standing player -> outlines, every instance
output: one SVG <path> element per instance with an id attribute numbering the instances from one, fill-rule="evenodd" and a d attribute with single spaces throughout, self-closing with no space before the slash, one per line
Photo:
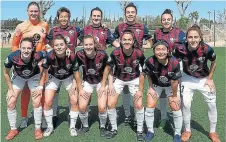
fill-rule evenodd
<path id="1" fill-rule="evenodd" d="M 28 37 L 32 37 L 35 46 L 35 50 L 38 52 L 39 51 L 43 51 L 45 50 L 46 40 L 46 35 L 48 34 L 49 30 L 48 24 L 40 19 L 40 10 L 39 5 L 35 2 L 30 2 L 27 7 L 28 17 L 29 19 L 23 22 L 16 27 L 15 33 L 13 37 L 12 44 L 12 50 L 13 52 L 17 50 L 19 48 L 19 44 L 22 38 Z M 21 110 L 22 122 L 20 128 L 24 128 L 27 127 L 27 123 L 28 119 L 27 117 L 27 113 L 30 97 L 30 92 L 27 86 L 26 84 L 22 92 L 21 99 Z"/>
<path id="2" fill-rule="evenodd" d="M 181 137 L 180 139 L 182 124 L 182 115 L 180 103 L 181 105 L 181 103 L 179 94 L 177 94 L 177 90 L 179 81 L 177 80 L 181 77 L 180 66 L 180 65 L 178 61 L 175 57 L 171 57 L 169 54 L 169 46 L 167 42 L 163 41 L 158 41 L 153 45 L 153 49 L 154 55 L 146 59 L 144 65 L 143 70 L 144 74 L 148 75 L 149 89 L 147 95 L 147 105 L 145 114 L 145 118 L 148 131 L 146 136 L 145 139 L 147 141 L 151 141 L 151 140 L 154 136 L 154 130 L 153 126 L 154 120 L 154 111 L 161 93 L 164 89 L 169 101 L 169 103 L 173 113 L 174 123 L 175 127 L 174 138 L 174 142 L 181 142 Z M 144 75 L 142 73 L 143 77 L 144 79 Z M 141 83 L 144 84 L 144 82 Z"/>
<path id="3" fill-rule="evenodd" d="M 104 27 L 103 27 L 101 23 L 103 14 L 101 9 L 97 7 L 92 9 L 90 14 L 90 18 L 92 21 L 92 25 L 88 25 L 84 27 L 80 34 L 78 42 L 78 44 L 83 41 L 84 36 L 89 35 L 93 35 L 91 36 L 95 37 L 95 41 L 97 44 L 97 50 L 105 50 L 107 46 L 107 44 L 110 44 L 114 46 L 114 47 L 118 47 L 120 46 L 119 44 L 112 35 L 109 29 Z"/>
<path id="4" fill-rule="evenodd" d="M 137 8 L 133 3 L 129 3 L 125 8 L 124 12 L 125 12 L 126 23 L 122 23 L 118 25 L 115 29 L 115 31 L 113 34 L 113 35 L 116 39 L 120 39 L 122 37 L 123 33 L 124 30 L 129 27 L 130 28 L 132 29 L 134 33 L 136 38 L 135 40 L 139 43 L 139 47 L 142 48 L 143 44 L 143 40 L 149 41 L 147 43 L 147 44 L 150 48 L 152 44 L 152 42 L 151 35 L 149 35 L 148 30 L 148 28 L 144 25 L 136 22 Z M 126 116 L 125 120 L 125 124 L 128 125 L 131 121 L 130 106 L 131 98 L 129 92 L 128 86 L 125 86 L 125 87 L 123 90 L 122 96 L 123 106 L 125 110 L 125 116 Z M 136 120 L 134 124 L 136 127 Z"/>
<path id="5" fill-rule="evenodd" d="M 142 67 L 145 59 L 144 55 L 140 49 L 139 48 L 139 44 L 136 42 L 135 37 L 132 30 L 131 29 L 128 29 L 124 30 L 123 34 L 120 40 L 121 47 L 114 50 L 111 54 L 108 60 L 108 62 L 104 74 L 102 82 L 102 89 L 106 84 L 106 82 L 107 76 L 111 69 L 115 70 L 114 71 L 114 75 L 112 76 L 116 77 L 116 79 L 113 83 L 113 79 L 109 79 L 109 83 L 108 106 L 108 115 L 112 126 L 112 130 L 105 136 L 109 139 L 110 139 L 117 135 L 117 119 L 116 106 L 119 95 L 122 91 L 125 85 L 127 85 L 129 89 L 129 91 L 133 97 L 133 101 L 135 108 L 136 112 L 137 124 L 137 140 L 139 141 L 143 141 L 143 130 L 144 112 L 144 108 L 142 104 L 143 89 L 143 85 L 139 87 L 139 83 L 141 80 L 139 79 L 140 73 L 140 67 Z"/>
<path id="6" fill-rule="evenodd" d="M 75 80 L 73 78 L 73 73 L 75 70 L 75 62 L 76 62 L 74 53 L 71 53 L 69 57 L 67 55 L 66 57 L 67 42 L 65 38 L 61 35 L 58 35 L 53 38 L 52 43 L 53 50 L 48 53 L 47 58 L 47 62 L 42 65 L 44 69 L 44 73 L 45 75 L 49 74 L 49 78 L 47 84 L 46 82 L 45 94 L 44 113 L 46 121 L 48 126 L 43 135 L 46 136 L 50 136 L 53 131 L 53 124 L 52 119 L 53 115 L 52 102 L 57 89 L 59 88 L 61 82 L 62 83 L 63 83 L 68 93 L 70 100 L 71 109 L 70 110 L 70 127 L 69 131 L 71 136 L 77 136 L 77 132 L 75 128 L 75 125 L 77 121 L 78 113 L 77 95 L 76 84 Z"/>
<path id="7" fill-rule="evenodd" d="M 67 42 L 68 47 L 72 53 L 75 53 L 75 49 L 77 46 L 77 39 L 79 35 L 80 31 L 81 30 L 77 27 L 76 27 L 69 25 L 69 21 L 70 21 L 71 14 L 69 9 L 64 7 L 61 7 L 57 12 L 57 17 L 59 24 L 59 26 L 54 27 L 50 32 L 47 37 L 47 40 L 48 38 L 50 45 L 53 39 L 53 38 L 60 34 L 63 35 Z M 57 115 L 58 99 L 59 94 L 60 90 L 60 85 L 58 90 L 57 91 L 55 97 L 54 95 L 53 108 L 53 125 L 55 129 L 56 125 L 58 119 Z"/>
<path id="8" fill-rule="evenodd" d="M 181 140 L 186 141 L 190 140 L 191 134 L 190 122 L 191 120 L 191 103 L 195 90 L 198 90 L 203 95 L 208 107 L 208 115 L 210 123 L 210 131 L 209 136 L 212 142 L 220 142 L 219 137 L 216 132 L 217 117 L 216 98 L 216 91 L 214 83 L 213 78 L 214 71 L 216 67 L 216 55 L 213 49 L 208 45 L 203 42 L 203 37 L 202 33 L 200 29 L 197 25 L 194 25 L 188 29 L 186 35 L 187 42 L 183 45 L 178 47 L 175 52 L 175 56 L 179 58 L 183 61 L 183 71 L 184 73 L 182 77 L 182 90 L 183 104 L 182 108 L 185 130 L 182 134 Z M 210 68 L 208 67 L 207 62 L 209 59 L 211 62 Z"/>
<path id="9" fill-rule="evenodd" d="M 8 87 L 7 98 L 6 97 L 7 103 L 7 114 L 11 129 L 5 139 L 10 140 L 14 138 L 19 132 L 17 129 L 16 124 L 17 114 L 16 107 L 16 103 L 19 95 L 23 89 L 26 82 L 28 86 L 31 91 L 32 98 L 34 111 L 35 131 L 34 136 L 35 134 L 35 140 L 40 139 L 43 137 L 42 132 L 40 126 L 41 128 L 42 108 L 41 103 L 42 91 L 44 83 L 43 77 L 40 81 L 40 70 L 38 64 L 41 60 L 45 58 L 46 54 L 46 53 L 41 51 L 39 52 L 35 52 L 33 46 L 33 40 L 30 38 L 25 38 L 21 40 L 19 50 L 13 52 L 7 57 L 5 61 L 4 76 Z M 10 79 L 10 75 L 9 75 L 11 67 L 13 66 L 15 71 L 13 76 L 11 80 Z"/>
<path id="10" fill-rule="evenodd" d="M 169 53 L 172 54 L 174 43 L 183 43 L 185 40 L 185 33 L 178 28 L 174 27 L 173 26 L 173 16 L 170 9 L 166 9 L 162 14 L 161 16 L 161 20 L 162 28 L 158 29 L 155 30 L 154 35 L 153 43 L 157 42 L 159 40 L 164 40 L 168 43 L 169 47 Z M 164 129 L 168 118 L 167 115 L 168 104 L 167 106 L 168 102 L 167 96 L 164 91 L 163 91 L 160 96 L 159 101 L 159 108 L 161 112 L 161 119 L 159 127 Z M 180 62 L 181 72 L 182 70 L 182 63 Z"/>
<path id="11" fill-rule="evenodd" d="M 79 93 L 79 108 L 80 114 L 79 116 L 82 122 L 83 126 L 79 131 L 79 134 L 83 134 L 89 130 L 88 121 L 88 116 L 87 107 L 89 103 L 93 91 L 95 87 L 97 92 L 98 98 L 97 97 L 100 125 L 100 136 L 103 137 L 105 136 L 105 128 L 107 117 L 106 105 L 107 101 L 107 88 L 105 91 L 105 87 L 101 88 L 101 82 L 103 75 L 104 69 L 106 65 L 107 59 L 108 61 L 108 56 L 105 51 L 101 51 L 97 50 L 97 49 L 94 37 L 90 35 L 86 35 L 83 40 L 83 44 L 84 48 L 76 53 L 76 61 L 77 59 L 75 77 L 78 85 Z M 83 79 L 81 80 L 80 78 L 79 67 L 81 67 L 82 65 L 83 73 Z"/>

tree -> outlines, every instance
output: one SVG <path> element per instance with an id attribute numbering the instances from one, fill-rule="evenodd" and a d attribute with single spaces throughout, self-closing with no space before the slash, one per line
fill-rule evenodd
<path id="1" fill-rule="evenodd" d="M 56 26 L 58 24 L 58 20 L 57 17 L 55 17 L 53 22 L 53 26 Z"/>
<path id="2" fill-rule="evenodd" d="M 54 0 L 37 0 L 39 1 L 35 1 L 39 4 L 40 10 L 40 17 L 43 21 L 44 19 L 44 17 L 47 12 L 47 11 L 56 3 L 52 1 Z"/>
<path id="3" fill-rule="evenodd" d="M 189 14 L 189 17 L 193 23 L 197 24 L 197 22 L 199 18 L 199 13 L 196 11 L 192 12 Z"/>
<path id="4" fill-rule="evenodd" d="M 176 25 L 179 25 L 179 28 L 185 31 L 187 29 L 189 22 L 189 18 L 185 17 L 182 17 L 178 20 L 178 24 Z"/>
<path id="5" fill-rule="evenodd" d="M 225 21 L 226 17 L 226 10 L 222 11 L 224 12 L 218 11 L 217 16 L 217 22 L 221 24 L 223 24 L 226 20 Z"/>
<path id="6" fill-rule="evenodd" d="M 130 2 L 129 0 L 120 0 L 120 5 L 123 12 L 123 20 L 125 23 L 125 16 L 124 12 L 125 8 Z"/>
<path id="7" fill-rule="evenodd" d="M 179 11 L 180 12 L 180 16 L 183 17 L 184 17 L 186 11 L 188 7 L 191 3 L 191 0 L 175 0 L 176 3 Z"/>
<path id="8" fill-rule="evenodd" d="M 50 27 L 52 27 L 52 17 L 51 15 L 48 21 L 49 28 Z"/>

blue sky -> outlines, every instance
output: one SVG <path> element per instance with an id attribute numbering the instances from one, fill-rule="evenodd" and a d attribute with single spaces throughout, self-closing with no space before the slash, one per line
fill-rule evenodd
<path id="1" fill-rule="evenodd" d="M 102 9 L 103 13 L 104 11 L 108 18 L 110 12 L 111 18 L 113 18 L 115 13 L 115 17 L 122 16 L 122 11 L 120 7 L 119 1 L 89 1 L 83 0 L 85 1 L 55 1 L 55 3 L 47 13 L 45 17 L 48 19 L 51 15 L 55 17 L 57 9 L 58 9 L 63 6 L 64 6 L 70 9 L 72 14 L 72 18 L 76 18 L 77 17 L 82 18 L 83 6 L 86 8 L 86 19 L 88 19 L 90 12 L 91 9 L 98 6 L 98 7 Z M 160 15 L 167 8 L 173 10 L 174 15 L 177 19 L 180 17 L 179 14 L 176 4 L 174 1 L 132 1 L 137 5 L 138 11 L 138 15 L 142 17 L 146 15 L 151 15 L 155 16 Z M 1 4 L 1 19 L 4 20 L 11 18 L 16 18 L 20 20 L 24 20 L 27 19 L 27 14 L 26 10 L 27 6 L 30 1 L 2 1 Z M 186 15 L 193 11 L 198 11 L 201 18 L 207 18 L 207 20 L 209 16 L 207 12 L 210 11 L 212 12 L 211 16 L 213 19 L 213 10 L 219 11 L 217 10 L 223 11 L 226 6 L 226 2 L 224 1 L 192 1 L 191 5 L 187 8 Z"/>

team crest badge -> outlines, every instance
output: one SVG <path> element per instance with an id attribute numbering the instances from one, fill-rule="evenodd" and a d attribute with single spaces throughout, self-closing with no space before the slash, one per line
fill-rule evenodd
<path id="1" fill-rule="evenodd" d="M 97 66 L 95 67 L 100 68 L 102 65 L 102 63 L 99 63 L 95 65 Z"/>
<path id="2" fill-rule="evenodd" d="M 40 34 L 36 33 L 33 35 L 33 40 L 35 43 L 40 40 L 41 37 Z"/>
<path id="3" fill-rule="evenodd" d="M 135 60 L 134 59 L 133 64 L 138 65 L 139 64 L 139 60 Z"/>
<path id="4" fill-rule="evenodd" d="M 70 69 L 72 65 L 73 64 L 70 64 L 66 65 L 67 68 Z"/>
<path id="5" fill-rule="evenodd" d="M 74 33 L 73 29 L 72 31 L 71 29 L 69 32 L 70 35 L 73 35 Z"/>
<path id="6" fill-rule="evenodd" d="M 197 59 L 201 62 L 204 62 L 205 61 L 205 57 L 200 57 Z"/>
<path id="7" fill-rule="evenodd" d="M 136 29 L 136 31 L 139 35 L 141 31 L 140 29 Z"/>
<path id="8" fill-rule="evenodd" d="M 174 43 L 175 41 L 175 39 L 174 38 L 170 38 L 170 42 Z"/>
<path id="9" fill-rule="evenodd" d="M 102 30 L 101 35 L 103 35 L 104 37 L 105 34 Z"/>
<path id="10" fill-rule="evenodd" d="M 99 41 L 99 37 L 95 37 L 95 39 L 98 43 Z"/>
<path id="11" fill-rule="evenodd" d="M 66 42 L 69 43 L 70 43 L 70 38 L 67 36 L 65 36 Z"/>
<path id="12" fill-rule="evenodd" d="M 33 61 L 35 62 L 32 62 L 32 66 L 34 67 L 38 65 L 37 61 Z"/>

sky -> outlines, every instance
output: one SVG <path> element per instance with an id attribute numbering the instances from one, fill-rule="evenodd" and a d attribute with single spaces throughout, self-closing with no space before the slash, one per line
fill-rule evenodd
<path id="1" fill-rule="evenodd" d="M 55 17 L 56 15 L 56 10 L 63 6 L 69 8 L 71 12 L 72 18 L 71 16 L 72 19 L 78 17 L 79 19 L 82 17 L 83 13 L 83 7 L 85 7 L 86 15 L 86 20 L 88 19 L 90 12 L 92 8 L 99 7 L 107 17 L 114 18 L 114 14 L 116 19 L 123 16 L 123 13 L 121 9 L 119 1 L 93 1 L 95 0 L 89 1 L 85 0 L 81 1 L 76 0 L 72 1 L 55 1 L 55 3 L 47 13 L 45 17 L 47 20 L 50 16 Z M 143 17 L 146 15 L 150 15 L 154 16 L 161 15 L 166 8 L 171 9 L 175 18 L 179 19 L 180 15 L 176 4 L 173 0 L 169 1 L 134 1 L 130 0 L 137 6 L 139 16 Z M 1 1 L 1 20 L 6 20 L 10 18 L 16 18 L 20 20 L 26 20 L 27 18 L 27 6 L 30 1 L 3 1 L 5 0 Z M 192 1 L 187 10 L 185 15 L 188 16 L 190 12 L 196 11 L 200 12 L 199 13 L 200 18 L 204 18 L 209 19 L 209 16 L 208 11 L 211 11 L 211 19 L 213 19 L 213 11 L 216 10 L 216 14 L 219 9 L 222 13 L 225 7 L 226 9 L 226 1 L 205 1 L 201 0 L 203 1 Z"/>

